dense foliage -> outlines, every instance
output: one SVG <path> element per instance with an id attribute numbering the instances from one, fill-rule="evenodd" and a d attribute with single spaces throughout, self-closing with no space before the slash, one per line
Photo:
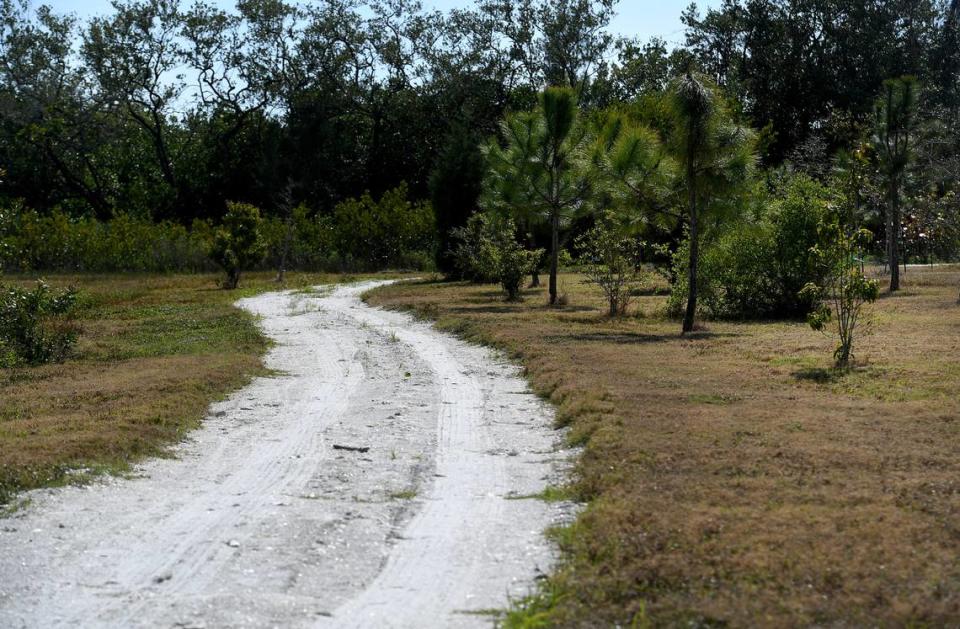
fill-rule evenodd
<path id="1" fill-rule="evenodd" d="M 686 43 L 673 51 L 664 41 L 615 40 L 609 29 L 617 0 L 477 0 L 473 6 L 446 13 L 427 10 L 414 0 L 244 1 L 233 11 L 190 0 L 120 0 L 104 15 L 82 19 L 16 0 L 0 0 L 0 207 L 22 203 L 27 223 L 55 222 L 53 233 L 88 230 L 97 243 L 110 243 L 100 256 L 80 242 L 43 242 L 20 234 L 19 261 L 2 254 L 10 268 L 46 268 L 191 270 L 210 267 L 202 254 L 230 199 L 261 207 L 270 265 L 371 268 L 383 264 L 424 265 L 423 255 L 435 255 L 443 270 L 451 270 L 451 233 L 481 206 L 482 181 L 490 173 L 479 145 L 512 146 L 509 132 L 547 112 L 536 98 L 548 86 L 567 86 L 584 121 L 570 128 L 531 126 L 530 150 L 544 131 L 574 131 L 561 155 L 580 153 L 581 132 L 611 113 L 623 125 L 607 138 L 609 153 L 589 179 L 609 196 L 600 209 L 616 206 L 649 222 L 651 206 L 662 220 L 687 207 L 670 187 L 688 174 L 657 147 L 670 146 L 672 118 L 661 97 L 680 76 L 703 76 L 702 85 L 715 84 L 737 129 L 758 129 L 757 153 L 763 167 L 790 167 L 823 182 L 829 178 L 832 155 L 875 132 L 860 221 L 878 236 L 867 253 L 891 258 L 887 242 L 899 239 L 905 261 L 952 258 L 958 252 L 958 132 L 960 51 L 957 4 L 930 0 L 883 0 L 859 5 L 833 0 L 728 0 L 703 14 L 693 6 L 685 11 Z M 335 224 L 338 205 L 366 194 L 377 200 L 406 181 L 410 200 L 432 199 L 436 246 L 415 242 L 413 252 L 379 251 L 369 259 L 358 259 Z M 894 169 L 874 107 L 887 79 L 915 77 L 905 142 L 914 158 Z M 567 249 L 584 226 L 574 220 L 554 247 L 556 217 L 565 232 L 571 205 L 580 209 L 580 186 L 574 195 L 554 195 L 547 217 L 534 203 L 513 212 L 528 248 Z M 672 219 L 643 235 L 646 240 L 677 248 L 683 221 Z M 555 173 L 578 185 L 566 156 Z M 121 242 L 143 242 L 124 252 Z"/>
<path id="2" fill-rule="evenodd" d="M 120 212 L 108 220 L 101 221 L 89 216 L 72 217 L 59 209 L 44 215 L 17 203 L 0 208 L 0 268 L 10 271 L 56 270 L 61 271 L 152 271 L 161 272 L 209 270 L 213 267 L 206 254 L 212 231 L 209 222 L 194 221 L 191 228 L 169 221 L 156 222 Z"/>
<path id="3" fill-rule="evenodd" d="M 805 317 L 812 306 L 811 298 L 799 295 L 806 284 L 820 282 L 826 272 L 813 250 L 820 244 L 822 226 L 834 216 L 832 193 L 827 187 L 800 174 L 774 184 L 774 190 L 767 192 L 758 186 L 753 192 L 752 212 L 741 219 L 720 224 L 713 234 L 709 234 L 700 267 L 701 311 L 708 316 L 719 318 Z M 677 282 L 671 298 L 671 310 L 679 314 L 685 305 L 688 246 L 682 246 L 674 255 L 674 266 Z"/>
<path id="4" fill-rule="evenodd" d="M 334 236 L 343 265 L 348 269 L 369 270 L 388 268 L 404 268 L 423 269 L 432 265 L 436 243 L 434 218 L 431 206 L 428 202 L 410 202 L 407 187 L 403 182 L 398 188 L 385 192 L 376 202 L 367 191 L 358 198 L 345 201 L 337 205 L 333 213 Z"/>
<path id="5" fill-rule="evenodd" d="M 214 246 L 217 228 L 211 221 L 196 219 L 187 227 L 172 221 L 156 222 L 122 213 L 103 221 L 88 216 L 71 217 L 59 209 L 45 215 L 16 203 L 0 210 L 0 269 L 15 272 L 33 272 L 42 270 L 108 272 L 112 271 L 183 272 L 211 271 L 219 266 L 209 255 Z M 286 251 L 286 266 L 306 270 L 343 271 L 399 266 L 419 270 L 432 268 L 435 243 L 435 230 L 429 204 L 409 202 L 402 186 L 375 202 L 366 195 L 357 200 L 350 199 L 339 205 L 331 216 L 316 216 L 303 206 L 292 208 L 288 218 L 277 216 L 262 218 L 259 228 L 265 255 L 245 261 L 249 269 L 278 269 Z"/>
<path id="6" fill-rule="evenodd" d="M 79 329 L 70 319 L 70 314 L 76 305 L 77 293 L 72 290 L 55 291 L 42 282 L 38 282 L 35 288 L 31 290 L 14 286 L 0 286 L 0 367 L 7 368 L 22 364 L 33 365 L 61 361 L 68 356 L 79 335 Z"/>
<path id="7" fill-rule="evenodd" d="M 520 290 L 525 276 L 533 272 L 545 252 L 541 249 L 530 251 L 521 246 L 516 237 L 516 227 L 512 219 L 491 213 L 479 212 L 469 218 L 466 225 L 453 231 L 454 248 L 451 252 L 451 257 L 461 276 L 476 282 L 498 282 L 503 287 L 507 301 L 517 301 L 520 297 Z"/>

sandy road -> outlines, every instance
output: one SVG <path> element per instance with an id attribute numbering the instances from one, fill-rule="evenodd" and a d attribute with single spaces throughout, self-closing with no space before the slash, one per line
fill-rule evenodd
<path id="1" fill-rule="evenodd" d="M 105 626 L 193 627 L 248 626 L 399 627 L 489 626 L 491 618 L 483 613 L 528 590 L 539 571 L 547 569 L 553 556 L 541 532 L 561 515 L 560 509 L 531 499 L 508 499 L 538 492 L 554 477 L 565 456 L 557 450 L 549 410 L 529 392 L 514 368 L 489 352 L 439 333 L 405 315 L 369 308 L 357 298 L 371 283 L 305 293 L 273 293 L 246 300 L 241 305 L 262 316 L 263 330 L 278 343 L 267 356 L 267 365 L 282 375 L 258 380 L 212 408 L 209 419 L 172 458 L 142 464 L 133 479 L 113 479 L 87 487 L 36 491 L 29 508 L 0 522 L 0 627 Z"/>

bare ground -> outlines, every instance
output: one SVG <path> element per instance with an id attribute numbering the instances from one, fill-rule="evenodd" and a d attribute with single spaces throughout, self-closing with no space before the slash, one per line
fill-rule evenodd
<path id="1" fill-rule="evenodd" d="M 0 523 L 0 626 L 423 626 L 484 626 L 491 622 L 488 612 L 527 592 L 539 572 L 548 570 L 554 557 L 541 531 L 562 517 L 564 508 L 529 499 L 510 499 L 540 492 L 562 467 L 567 454 L 557 451 L 550 412 L 529 390 L 514 368 L 488 351 L 445 336 L 405 315 L 371 309 L 356 298 L 373 283 L 325 291 L 268 294 L 243 301 L 244 307 L 262 316 L 264 331 L 277 342 L 266 362 L 278 375 L 260 379 L 211 409 L 209 420 L 170 458 L 139 466 L 133 479 L 114 479 L 87 487 L 34 491 L 31 506 Z"/>

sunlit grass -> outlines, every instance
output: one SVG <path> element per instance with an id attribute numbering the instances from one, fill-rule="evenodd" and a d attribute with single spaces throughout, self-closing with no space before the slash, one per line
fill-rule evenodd
<path id="1" fill-rule="evenodd" d="M 681 338 L 678 322 L 664 317 L 664 298 L 649 290 L 635 305 L 642 315 L 610 320 L 598 292 L 574 274 L 563 277 L 570 305 L 548 308 L 544 290 L 527 290 L 522 304 L 504 304 L 494 287 L 452 283 L 427 283 L 380 288 L 368 297 L 370 303 L 407 309 L 464 338 L 496 346 L 522 363 L 535 391 L 552 401 L 572 443 L 585 445 L 569 495 L 590 502 L 575 524 L 550 532 L 563 552 L 563 562 L 536 594 L 515 604 L 501 621 L 508 627 L 572 626 L 941 625 L 954 622 L 960 602 L 960 527 L 960 304 L 960 266 L 909 270 L 902 294 L 882 297 L 870 310 L 873 323 L 856 342 L 854 368 L 836 371 L 831 364 L 835 341 L 798 321 L 734 323 L 706 320 L 700 333 Z"/>

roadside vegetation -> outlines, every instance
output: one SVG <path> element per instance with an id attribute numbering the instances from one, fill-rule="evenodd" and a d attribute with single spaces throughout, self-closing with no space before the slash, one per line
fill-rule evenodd
<path id="1" fill-rule="evenodd" d="M 548 307 L 544 289 L 525 289 L 523 301 L 490 308 L 492 286 L 457 283 L 400 284 L 375 290 L 366 297 L 370 304 L 405 309 L 436 322 L 439 328 L 501 349 L 522 363 L 535 390 L 556 404 L 558 425 L 568 427 L 567 441 L 586 447 L 576 467 L 573 495 L 589 504 L 574 524 L 550 532 L 563 551 L 562 565 L 533 598 L 523 601 L 505 617 L 505 626 L 757 625 L 878 624 L 928 626 L 950 624 L 960 611 L 956 514 L 960 507 L 958 418 L 960 414 L 960 327 L 955 296 L 960 267 L 909 268 L 896 295 L 882 296 L 872 309 L 872 331 L 859 342 L 856 369 L 834 368 L 834 336 L 814 334 L 803 321 L 708 322 L 703 330 L 681 337 L 675 320 L 667 316 L 668 297 L 655 294 L 667 286 L 652 275 L 636 294 L 631 316 L 610 318 L 606 296 L 583 275 L 563 273 L 558 277 L 570 296 L 567 307 Z"/>
<path id="2" fill-rule="evenodd" d="M 24 360 L 0 371 L 0 505 L 7 502 L 20 490 L 83 481 L 101 472 L 122 473 L 142 457 L 162 455 L 202 420 L 209 404 L 246 383 L 252 376 L 266 374 L 260 360 L 268 345 L 252 316 L 232 306 L 240 297 L 278 288 L 271 273 L 250 274 L 241 291 L 217 290 L 215 275 L 94 275 L 46 276 L 50 290 L 73 286 L 78 296 L 72 325 L 82 332 L 70 355 L 59 356 L 58 362 L 36 365 Z M 355 279 L 359 276 L 289 273 L 288 289 Z M 34 279 L 16 275 L 11 290 L 37 291 Z"/>

